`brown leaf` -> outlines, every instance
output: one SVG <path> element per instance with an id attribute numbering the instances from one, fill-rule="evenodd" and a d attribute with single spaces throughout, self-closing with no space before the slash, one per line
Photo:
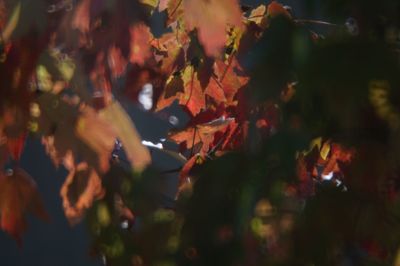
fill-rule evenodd
<path id="1" fill-rule="evenodd" d="M 185 9 L 184 17 L 187 29 L 191 31 L 196 28 L 198 31 L 198 37 L 205 49 L 206 54 L 209 56 L 215 57 L 219 56 L 227 40 L 226 33 L 227 26 L 233 26 L 242 27 L 242 13 L 239 4 L 237 0 L 186 0 L 184 3 L 184 11 Z"/>
<path id="2" fill-rule="evenodd" d="M 28 211 L 43 220 L 48 220 L 49 218 L 45 210 L 40 196 L 37 190 L 36 184 L 32 178 L 24 171 L 20 168 L 16 168 L 9 175 L 0 174 L 0 203 L 1 229 L 2 229 L 14 237 L 19 244 L 21 244 L 21 238 L 22 234 L 26 229 L 26 222 L 25 215 Z"/>
<path id="3" fill-rule="evenodd" d="M 109 159 L 113 150 L 115 145 L 115 141 L 117 137 L 117 133 L 109 122 L 105 119 L 96 113 L 93 109 L 89 107 L 85 107 L 82 112 L 78 118 L 76 125 L 75 131 L 76 135 L 94 151 L 97 153 L 99 160 L 99 164 L 101 172 L 106 172 L 109 167 Z"/>
<path id="4" fill-rule="evenodd" d="M 120 104 L 116 100 L 108 106 L 100 111 L 99 115 L 108 123 L 112 126 L 122 144 L 125 151 L 129 160 L 135 171 L 141 171 L 151 163 L 151 158 L 150 154 L 148 150 L 141 142 L 141 138 L 129 116 Z"/>

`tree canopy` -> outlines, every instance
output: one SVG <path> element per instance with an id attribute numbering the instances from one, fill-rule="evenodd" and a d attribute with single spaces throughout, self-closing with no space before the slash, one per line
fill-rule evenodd
<path id="1" fill-rule="evenodd" d="M 304 1 L 305 14 L 321 11 L 324 21 L 298 16 L 296 10 L 277 1 L 267 1 L 257 6 L 249 6 L 237 0 L 54 0 L 20 1 L 2 0 L 0 6 L 0 226 L 21 245 L 21 237 L 27 227 L 26 215 L 30 213 L 47 222 L 51 219 L 45 209 L 34 179 L 19 165 L 26 138 L 40 139 L 55 166 L 64 168 L 69 172 L 60 191 L 65 216 L 72 226 L 85 220 L 91 235 L 93 256 L 102 258 L 107 265 L 400 265 L 400 2 L 395 0 L 375 1 Z M 177 117 L 164 115 L 163 111 L 174 106 L 187 115 L 187 125 L 177 127 L 155 143 L 139 133 L 125 106 L 132 104 L 176 126 Z M 175 173 L 179 180 L 175 196 L 168 205 L 160 199 L 163 175 Z M 155 151 L 164 153 L 181 164 L 178 168 L 162 171 L 152 164 L 152 155 Z"/>

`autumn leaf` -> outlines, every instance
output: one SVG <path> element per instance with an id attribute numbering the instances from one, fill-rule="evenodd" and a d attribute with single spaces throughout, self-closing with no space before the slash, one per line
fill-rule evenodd
<path id="1" fill-rule="evenodd" d="M 112 77 L 117 78 L 123 75 L 126 69 L 127 65 L 127 61 L 122 54 L 122 50 L 114 45 L 109 48 L 108 53 L 108 64 L 110 68 Z"/>
<path id="2" fill-rule="evenodd" d="M 15 138 L 7 138 L 7 145 L 8 151 L 11 156 L 12 159 L 16 161 L 17 161 L 20 159 L 24 146 L 26 138 L 26 133 L 22 133 L 21 135 Z"/>
<path id="3" fill-rule="evenodd" d="M 184 90 L 184 86 L 183 81 L 180 75 L 173 75 L 167 83 L 161 96 L 159 97 L 155 111 L 158 111 L 163 109 L 169 106 L 177 99 L 178 95 L 178 93 L 182 93 Z"/>
<path id="4" fill-rule="evenodd" d="M 13 236 L 20 245 L 21 243 L 21 237 L 27 226 L 25 216 L 28 212 L 33 214 L 39 218 L 45 221 L 49 219 L 48 215 L 45 210 L 35 182 L 25 171 L 19 168 L 14 168 L 11 173 L 4 174 L 0 174 L 0 205 L 1 229 Z"/>
<path id="5" fill-rule="evenodd" d="M 75 168 L 71 169 L 60 191 L 60 195 L 62 199 L 65 214 L 70 224 L 77 224 L 83 217 L 85 210 L 91 207 L 94 201 L 103 197 L 104 193 L 102 186 L 101 179 L 98 174 L 93 168 L 89 167 L 86 161 L 78 164 Z"/>
<path id="6" fill-rule="evenodd" d="M 148 60 L 152 55 L 150 42 L 154 39 L 149 27 L 142 23 L 138 23 L 130 27 L 130 36 L 131 40 L 130 45 L 130 59 L 129 59 L 131 63 L 136 63 L 141 66 L 145 64 L 146 60 Z"/>
<path id="7" fill-rule="evenodd" d="M 76 8 L 72 21 L 72 28 L 80 30 L 81 33 L 85 33 L 89 32 L 90 28 L 90 12 L 91 0 L 82 0 Z"/>
<path id="8" fill-rule="evenodd" d="M 112 152 L 115 146 L 115 141 L 117 137 L 116 132 L 110 123 L 95 112 L 95 110 L 89 107 L 85 107 L 79 116 L 77 121 L 75 130 L 76 136 L 89 146 L 93 150 L 98 154 L 100 170 L 105 173 L 109 167 L 109 160 Z"/>
<path id="9" fill-rule="evenodd" d="M 217 57 L 219 56 L 227 40 L 227 27 L 230 26 L 242 27 L 242 13 L 237 0 L 186 0 L 184 3 L 184 17 L 186 26 L 189 31 L 197 29 L 199 40 L 204 47 L 205 51 L 208 56 Z"/>
<path id="10" fill-rule="evenodd" d="M 222 132 L 227 128 L 229 124 L 234 122 L 234 118 L 227 118 L 221 117 L 221 118 L 213 120 L 207 123 L 192 126 L 182 131 L 170 134 L 169 138 L 173 140 L 179 144 L 181 143 L 185 143 L 186 148 L 190 149 L 200 143 L 201 143 L 201 151 L 207 153 L 214 141 L 214 135 L 218 132 Z"/>
<path id="11" fill-rule="evenodd" d="M 184 106 L 186 106 L 190 113 L 194 116 L 200 112 L 201 110 L 205 108 L 205 99 L 203 90 L 195 72 L 194 66 L 187 66 L 184 71 L 182 75 L 182 79 L 184 84 L 184 93 L 182 93 L 179 99 L 179 103 Z"/>
<path id="12" fill-rule="evenodd" d="M 252 10 L 248 18 L 248 20 L 253 22 L 258 25 L 259 25 L 263 22 L 265 14 L 266 14 L 267 10 L 266 6 L 265 5 L 261 5 L 256 8 Z"/>
<path id="13" fill-rule="evenodd" d="M 283 5 L 276 1 L 273 1 L 268 5 L 267 10 L 267 17 L 272 18 L 273 18 L 280 15 L 287 16 L 285 17 L 291 18 L 291 16 L 289 12 L 285 9 Z"/>
<path id="14" fill-rule="evenodd" d="M 192 186 L 193 188 L 194 179 L 189 176 L 190 172 L 195 165 L 203 163 L 204 159 L 204 155 L 199 153 L 194 155 L 183 165 L 182 170 L 181 169 L 179 176 L 179 182 L 178 189 L 177 193 L 175 197 L 177 200 L 181 194 L 185 193 L 190 195 L 191 194 Z"/>
<path id="15" fill-rule="evenodd" d="M 153 8 L 155 8 L 158 4 L 159 0 L 139 0 L 140 3 L 147 5 Z"/>
<path id="16" fill-rule="evenodd" d="M 166 8 L 167 10 L 168 15 L 167 26 L 169 26 L 174 23 L 175 23 L 180 20 L 183 19 L 184 10 L 183 3 L 185 0 L 160 0 L 160 6 L 159 4 L 160 11 L 164 10 L 166 10 L 162 8 Z"/>
<path id="17" fill-rule="evenodd" d="M 105 121 L 111 125 L 115 132 L 118 138 L 121 142 L 129 160 L 131 164 L 135 171 L 141 172 L 145 168 L 151 163 L 151 157 L 149 152 L 147 148 L 141 143 L 141 138 L 129 116 L 120 104 L 116 101 L 115 101 L 99 112 L 100 117 Z"/>
<path id="18" fill-rule="evenodd" d="M 224 94 L 226 98 L 227 104 L 236 105 L 234 101 L 235 97 L 238 92 L 240 88 L 244 87 L 248 82 L 249 78 L 243 74 L 243 71 L 236 58 L 232 57 L 226 63 L 218 59 L 215 63 L 214 69 L 219 81 L 219 86 L 223 87 Z"/>
<path id="19" fill-rule="evenodd" d="M 1 33 L 2 41 L 8 42 L 10 39 L 12 34 L 16 28 L 18 24 L 20 18 L 21 8 L 21 3 L 19 2 L 15 7 L 7 23 L 4 28 L 2 27 L 1 26 L 2 31 Z"/>

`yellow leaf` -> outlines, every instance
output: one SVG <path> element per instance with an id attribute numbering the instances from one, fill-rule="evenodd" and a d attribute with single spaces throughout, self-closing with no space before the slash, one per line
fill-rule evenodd
<path id="1" fill-rule="evenodd" d="M 151 6 L 153 8 L 157 7 L 158 5 L 159 0 L 140 0 L 141 3 L 144 4 Z"/>

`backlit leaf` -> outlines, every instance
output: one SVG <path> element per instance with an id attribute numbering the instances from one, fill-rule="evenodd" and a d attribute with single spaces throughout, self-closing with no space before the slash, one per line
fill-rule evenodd
<path id="1" fill-rule="evenodd" d="M 184 16 L 187 29 L 189 30 L 198 29 L 198 37 L 204 48 L 207 55 L 216 57 L 219 56 L 227 40 L 226 31 L 228 26 L 233 26 L 242 27 L 242 13 L 239 5 L 236 0 L 184 0 L 184 9 L 185 11 Z"/>
<path id="2" fill-rule="evenodd" d="M 1 224 L 0 222 L 1 229 L 13 236 L 20 245 L 21 243 L 21 234 L 25 231 L 27 226 L 25 216 L 29 212 L 43 220 L 48 220 L 49 218 L 45 210 L 40 196 L 37 190 L 36 184 L 32 178 L 23 170 L 19 168 L 14 168 L 11 173 L 6 174 L 0 173 L 0 212 Z"/>
<path id="3" fill-rule="evenodd" d="M 139 65 L 144 65 L 146 61 L 152 56 L 150 42 L 152 41 L 153 37 L 149 27 L 142 23 L 134 25 L 130 27 L 130 36 L 131 40 L 130 45 L 130 59 L 129 59 L 131 63 L 136 63 Z"/>

